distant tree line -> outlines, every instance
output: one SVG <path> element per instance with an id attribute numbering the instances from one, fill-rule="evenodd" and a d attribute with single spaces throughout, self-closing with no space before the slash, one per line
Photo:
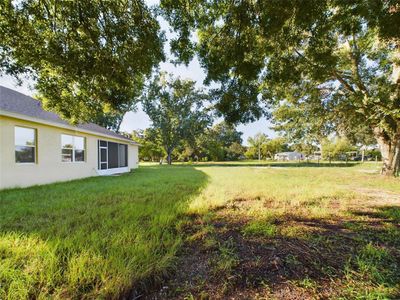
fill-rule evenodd
<path id="1" fill-rule="evenodd" d="M 246 148 L 242 144 L 241 132 L 237 131 L 234 126 L 222 122 L 212 126 L 207 127 L 195 137 L 186 136 L 180 139 L 170 154 L 170 162 L 168 159 L 167 148 L 163 145 L 162 130 L 153 127 L 143 130 L 132 131 L 132 138 L 142 146 L 139 149 L 139 159 L 146 161 L 158 161 L 166 159 L 169 164 L 173 161 L 229 161 L 243 159 Z"/>

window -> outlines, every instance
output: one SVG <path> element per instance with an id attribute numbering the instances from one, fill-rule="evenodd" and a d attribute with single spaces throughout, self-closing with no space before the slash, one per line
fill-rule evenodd
<path id="1" fill-rule="evenodd" d="M 127 145 L 121 144 L 119 144 L 119 166 L 122 167 L 126 167 L 128 165 L 127 158 Z"/>
<path id="2" fill-rule="evenodd" d="M 128 151 L 128 146 L 124 144 L 120 144 L 113 142 L 103 141 L 99 140 L 98 143 L 99 165 L 99 169 L 108 169 L 124 167 L 128 167 L 128 157 L 127 159 Z"/>
<path id="3" fill-rule="evenodd" d="M 17 163 L 36 163 L 36 129 L 31 128 L 19 127 L 15 127 L 15 158 Z"/>
<path id="4" fill-rule="evenodd" d="M 61 151 L 62 158 L 62 162 L 84 162 L 85 160 L 85 139 L 84 137 L 74 136 L 62 134 L 61 137 L 61 141 L 62 153 Z"/>

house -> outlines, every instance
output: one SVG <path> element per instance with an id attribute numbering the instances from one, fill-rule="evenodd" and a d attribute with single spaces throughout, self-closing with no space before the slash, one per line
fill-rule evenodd
<path id="1" fill-rule="evenodd" d="M 302 160 L 304 159 L 304 155 L 302 153 L 296 152 L 283 152 L 275 154 L 274 159 L 280 161 L 287 161 L 298 160 Z"/>
<path id="2" fill-rule="evenodd" d="M 73 126 L 60 118 L 57 114 L 43 110 L 40 102 L 16 91 L 0 86 L 0 189 L 15 187 L 24 187 L 39 184 L 43 184 L 100 175 L 107 175 L 126 172 L 138 167 L 138 144 L 125 137 L 95 124 L 90 123 Z"/>

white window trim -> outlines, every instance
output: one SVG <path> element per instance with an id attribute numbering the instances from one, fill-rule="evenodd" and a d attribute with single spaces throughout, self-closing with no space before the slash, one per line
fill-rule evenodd
<path id="1" fill-rule="evenodd" d="M 86 137 L 82 136 L 74 135 L 63 133 L 60 135 L 61 141 L 61 162 L 64 163 L 70 164 L 73 163 L 77 163 L 79 164 L 86 163 L 86 141 Z M 84 150 L 83 148 L 84 154 L 84 160 L 82 161 L 76 161 L 75 158 L 75 150 L 83 150 L 81 149 L 76 149 L 75 146 L 75 137 L 78 137 L 83 138 L 84 142 Z M 62 135 L 71 136 L 72 138 L 72 148 L 67 148 L 63 147 L 62 142 Z M 62 150 L 65 150 L 63 149 L 72 150 L 72 161 L 63 161 L 62 158 Z"/>
<path id="2" fill-rule="evenodd" d="M 98 170 L 108 170 L 108 141 L 102 140 L 98 140 L 98 155 L 99 161 Z M 106 151 L 106 161 L 101 161 L 101 149 L 105 149 Z M 107 164 L 107 168 L 105 169 L 101 169 L 101 164 L 105 164 L 103 163 Z M 105 141 L 107 144 L 107 146 L 102 146 L 100 145 L 101 141 Z"/>
<path id="3" fill-rule="evenodd" d="M 15 164 L 20 165 L 36 165 L 37 163 L 37 128 L 30 127 L 26 126 L 14 125 L 14 160 Z M 16 137 L 15 136 L 15 128 L 18 128 L 16 127 L 21 128 L 32 129 L 34 132 L 34 145 L 17 145 L 15 142 Z M 16 149 L 15 149 L 17 146 L 22 147 L 30 147 L 34 148 L 34 161 L 32 162 L 17 162 L 16 160 L 15 153 Z"/>
<path id="4" fill-rule="evenodd" d="M 98 142 L 98 168 L 99 174 L 103 174 L 104 172 L 104 175 L 120 173 L 127 172 L 129 171 L 129 156 L 128 158 L 129 152 L 129 145 L 127 144 L 101 139 L 99 139 Z M 115 168 L 108 168 L 109 156 L 108 158 L 108 143 L 114 143 L 118 145 L 118 156 L 119 154 L 119 146 L 122 145 L 126 146 L 126 156 L 127 160 L 126 162 L 126 166 L 119 166 Z M 106 161 L 101 161 L 101 149 L 106 149 Z M 107 164 L 107 168 L 105 169 L 101 169 L 101 165 L 102 163 L 106 163 Z M 107 146 L 102 146 L 99 144 L 103 141 L 106 142 Z M 108 171 L 110 170 L 116 170 L 114 171 Z M 119 158 L 118 160 L 118 165 L 119 163 Z"/>

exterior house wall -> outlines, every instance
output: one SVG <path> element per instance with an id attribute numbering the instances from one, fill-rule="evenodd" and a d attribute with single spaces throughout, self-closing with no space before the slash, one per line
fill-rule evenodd
<path id="1" fill-rule="evenodd" d="M 137 168 L 138 164 L 138 146 L 110 137 L 99 136 L 85 132 L 52 126 L 20 119 L 4 116 L 0 116 L 0 189 L 16 187 L 24 187 L 33 185 L 50 183 L 58 181 L 63 181 L 99 175 L 98 166 L 98 139 L 124 144 L 128 144 L 128 167 L 126 170 Z M 16 163 L 15 158 L 15 126 L 27 127 L 36 129 L 36 163 Z M 66 134 L 85 137 L 85 162 L 61 162 L 61 134 Z"/>

